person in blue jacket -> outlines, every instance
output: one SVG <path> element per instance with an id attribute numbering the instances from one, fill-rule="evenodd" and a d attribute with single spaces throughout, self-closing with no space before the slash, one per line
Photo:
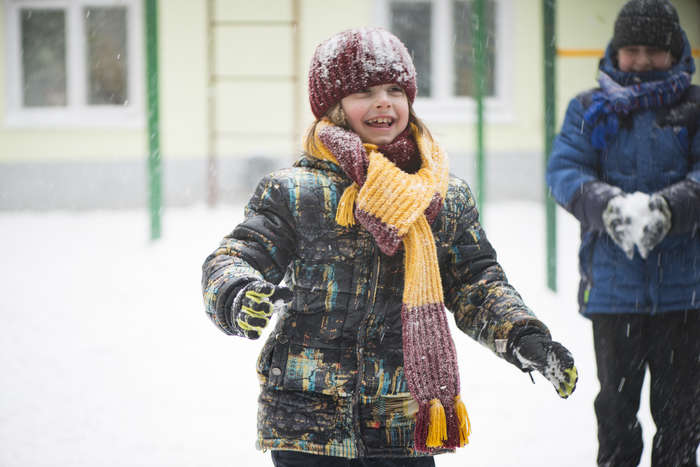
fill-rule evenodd
<path id="1" fill-rule="evenodd" d="M 700 87 L 690 84 L 695 67 L 689 44 L 673 4 L 664 0 L 631 0 L 624 5 L 616 18 L 613 36 L 599 65 L 599 87 L 582 93 L 570 101 L 560 133 L 556 137 L 546 171 L 546 180 L 554 199 L 581 222 L 579 312 L 592 321 L 594 345 L 600 390 L 595 400 L 599 446 L 597 460 L 599 466 L 638 466 L 643 448 L 641 428 L 637 418 L 642 384 L 647 367 L 650 373 L 650 409 L 657 429 L 652 449 L 652 466 L 697 466 L 696 452 L 700 441 L 700 130 Z"/>

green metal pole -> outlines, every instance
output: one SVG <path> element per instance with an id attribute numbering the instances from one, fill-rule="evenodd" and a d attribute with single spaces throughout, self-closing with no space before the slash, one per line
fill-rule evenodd
<path id="1" fill-rule="evenodd" d="M 483 102 L 485 91 L 484 89 L 485 85 L 484 75 L 486 67 L 485 64 L 485 47 L 486 23 L 484 15 L 485 5 L 485 0 L 475 0 L 474 3 L 473 39 L 474 43 L 474 70 L 476 114 L 477 119 L 476 134 L 477 200 L 477 205 L 483 216 L 485 201 L 485 171 L 484 148 L 484 131 Z"/>
<path id="2" fill-rule="evenodd" d="M 157 0 L 145 0 L 146 51 L 148 124 L 149 153 L 148 162 L 149 196 L 150 226 L 151 240 L 159 239 L 161 235 L 161 179 L 162 175 L 160 145 L 159 120 L 158 71 L 158 39 L 157 16 Z"/>
<path id="3" fill-rule="evenodd" d="M 543 0 L 543 32 L 544 54 L 544 65 L 545 109 L 544 113 L 545 139 L 545 149 L 544 162 L 546 166 L 551 151 L 555 128 L 556 109 L 555 104 L 555 76 L 556 42 L 555 20 L 556 10 L 556 0 Z M 546 229 L 546 243 L 547 255 L 546 259 L 547 273 L 547 286 L 553 291 L 557 291 L 557 260 L 556 237 L 556 205 L 545 185 Z"/>

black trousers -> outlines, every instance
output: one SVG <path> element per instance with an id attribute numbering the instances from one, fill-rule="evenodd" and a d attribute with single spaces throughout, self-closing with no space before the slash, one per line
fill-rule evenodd
<path id="1" fill-rule="evenodd" d="M 595 400 L 595 411 L 597 416 L 599 448 L 597 460 L 599 466 L 614 467 L 635 467 L 639 463 L 643 448 L 641 427 L 637 418 L 641 390 L 646 368 L 650 370 L 650 410 L 657 429 L 652 446 L 652 467 L 696 467 L 696 451 L 700 442 L 700 309 L 685 312 L 667 313 L 649 316 L 627 314 L 613 315 L 595 315 L 592 319 L 597 371 L 601 389 Z"/>
<path id="2" fill-rule="evenodd" d="M 271 453 L 274 466 L 277 467 L 435 467 L 433 456 L 427 457 L 412 457 L 386 458 L 378 457 L 351 459 L 336 457 L 309 454 L 305 453 L 288 451 L 272 451 Z"/>

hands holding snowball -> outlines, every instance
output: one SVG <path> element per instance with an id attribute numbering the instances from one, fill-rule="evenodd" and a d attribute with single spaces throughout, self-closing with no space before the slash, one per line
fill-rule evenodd
<path id="1" fill-rule="evenodd" d="M 663 239 L 671 228 L 671 212 L 665 199 L 661 195 L 636 192 L 632 194 L 625 193 L 612 197 L 602 215 L 603 221 L 607 232 L 613 240 L 625 253 L 630 260 L 633 258 L 635 244 L 642 258 L 646 259 L 650 251 L 654 249 Z"/>

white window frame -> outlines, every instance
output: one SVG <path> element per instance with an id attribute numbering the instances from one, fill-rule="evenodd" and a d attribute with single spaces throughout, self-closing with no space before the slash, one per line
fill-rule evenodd
<path id="1" fill-rule="evenodd" d="M 440 123 L 476 122 L 476 103 L 474 98 L 451 95 L 454 66 L 452 56 L 453 20 L 452 19 L 452 0 L 427 0 L 432 2 L 431 29 L 431 48 L 432 58 L 431 63 L 432 97 L 417 96 L 414 107 L 418 116 L 426 121 Z M 494 95 L 484 97 L 484 118 L 490 123 L 510 123 L 514 121 L 514 114 L 512 98 L 512 84 L 514 56 L 512 32 L 514 28 L 513 19 L 513 0 L 494 0 L 496 15 L 495 71 Z M 389 29 L 391 25 L 390 0 L 375 0 L 377 24 Z"/>
<path id="2" fill-rule="evenodd" d="M 6 95 L 5 124 L 10 127 L 116 127 L 139 128 L 145 126 L 144 95 L 143 8 L 142 0 L 5 0 L 5 35 L 7 63 L 5 68 L 6 80 Z M 24 8 L 53 8 L 65 10 L 66 26 L 66 50 L 67 106 L 25 107 L 22 101 L 22 80 L 20 12 Z M 84 24 L 82 13 L 83 7 L 97 7 L 118 6 L 127 8 L 128 92 L 127 105 L 87 105 L 87 81 Z"/>

